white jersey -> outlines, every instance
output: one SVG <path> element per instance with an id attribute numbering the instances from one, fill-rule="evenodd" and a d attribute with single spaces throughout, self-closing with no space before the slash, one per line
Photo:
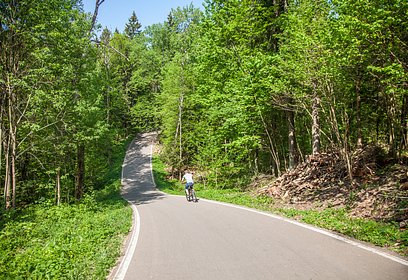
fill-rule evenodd
<path id="1" fill-rule="evenodd" d="M 186 181 L 186 183 L 194 183 L 193 179 L 193 175 L 190 173 L 186 173 L 185 175 L 184 173 L 183 179 L 187 180 Z"/>

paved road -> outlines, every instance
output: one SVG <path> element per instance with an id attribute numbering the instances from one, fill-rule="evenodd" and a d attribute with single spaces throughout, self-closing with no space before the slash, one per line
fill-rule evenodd
<path id="1" fill-rule="evenodd" d="M 115 279 L 158 279 L 162 280 L 199 279 L 213 280 L 268 279 L 334 279 L 361 280 L 408 279 L 408 262 L 401 259 L 384 256 L 315 230 L 268 215 L 202 200 L 197 203 L 188 203 L 184 197 L 166 195 L 155 190 L 150 171 L 150 160 L 151 144 L 154 134 L 145 134 L 142 138 L 136 139 L 129 148 L 123 167 L 123 196 L 135 205 L 135 226 L 133 232 L 133 239 Z"/>

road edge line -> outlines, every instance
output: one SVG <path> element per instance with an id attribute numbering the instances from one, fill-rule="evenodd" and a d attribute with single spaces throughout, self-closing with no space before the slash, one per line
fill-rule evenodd
<path id="1" fill-rule="evenodd" d="M 200 198 L 200 200 L 215 204 L 217 204 L 230 207 L 248 211 L 266 216 L 293 224 L 313 231 L 330 237 L 357 247 L 376 254 L 396 262 L 406 266 L 408 266 L 408 261 L 404 259 L 387 253 L 375 248 L 373 248 L 364 244 L 347 238 L 336 234 L 327 230 L 316 227 L 312 225 L 306 224 L 293 220 L 277 215 L 270 213 L 264 212 L 260 210 L 250 208 L 223 202 L 216 201 L 205 199 Z"/>
<path id="2" fill-rule="evenodd" d="M 133 225 L 132 232 L 132 234 L 130 240 L 123 258 L 115 275 L 114 279 L 116 280 L 120 280 L 124 279 L 125 276 L 128 269 L 137 245 L 138 240 L 140 232 L 140 222 L 141 224 L 139 211 L 138 211 L 136 206 L 131 202 L 127 200 L 131 206 L 131 207 L 133 211 L 133 222 L 136 227 L 135 229 Z"/>
<path id="3" fill-rule="evenodd" d="M 129 267 L 135 251 L 137 244 L 140 232 L 140 227 L 141 221 L 139 212 L 135 204 L 128 200 L 124 198 L 130 205 L 132 209 L 133 216 L 132 221 L 133 221 L 132 226 L 132 233 L 130 239 L 123 257 L 115 274 L 113 278 L 115 280 L 123 280 Z M 121 173 L 121 186 L 123 186 L 123 172 L 125 165 L 123 162 Z M 133 139 L 129 147 L 133 146 L 136 139 Z M 124 163 L 127 158 L 127 153 L 124 159 Z"/>

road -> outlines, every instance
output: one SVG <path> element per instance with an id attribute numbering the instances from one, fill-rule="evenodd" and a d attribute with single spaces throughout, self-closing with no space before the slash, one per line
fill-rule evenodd
<path id="1" fill-rule="evenodd" d="M 122 182 L 123 186 L 123 196 L 131 203 L 134 210 L 134 225 L 126 253 L 115 275 L 114 279 L 158 279 L 162 280 L 199 279 L 213 280 L 268 279 L 334 279 L 361 280 L 408 279 L 408 262 L 380 249 L 357 243 L 318 229 L 285 219 L 253 210 L 202 200 L 197 203 L 188 203 L 184 197 L 167 195 L 155 189 L 151 174 L 151 144 L 155 135 L 151 133 L 136 139 L 129 148 L 123 166 Z"/>

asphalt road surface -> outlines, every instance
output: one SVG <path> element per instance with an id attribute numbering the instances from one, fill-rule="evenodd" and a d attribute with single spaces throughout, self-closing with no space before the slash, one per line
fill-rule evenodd
<path id="1" fill-rule="evenodd" d="M 134 210 L 134 225 L 125 255 L 115 275 L 114 279 L 158 279 L 162 280 L 169 279 L 175 280 L 186 279 L 226 280 L 271 279 L 281 280 L 286 279 L 354 279 L 363 280 L 408 279 L 408 261 L 382 250 L 345 239 L 315 228 L 253 210 L 201 200 L 197 203 L 187 202 L 185 197 L 167 195 L 156 190 L 151 175 L 150 155 L 155 134 L 151 133 L 142 135 L 131 144 L 124 161 L 122 178 L 123 188 L 123 196 L 131 203 Z"/>

